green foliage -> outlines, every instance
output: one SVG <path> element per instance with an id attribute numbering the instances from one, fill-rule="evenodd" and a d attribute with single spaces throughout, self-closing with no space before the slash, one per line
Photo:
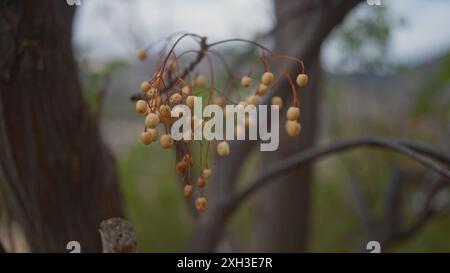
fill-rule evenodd
<path id="1" fill-rule="evenodd" d="M 349 67 L 361 72 L 366 71 L 379 71 L 394 68 L 394 64 L 390 61 L 390 45 L 392 29 L 398 26 L 404 25 L 404 21 L 395 19 L 384 5 L 378 7 L 369 7 L 354 16 L 350 17 L 337 32 L 335 35 L 341 54 L 340 59 L 341 64 L 345 67 Z"/>

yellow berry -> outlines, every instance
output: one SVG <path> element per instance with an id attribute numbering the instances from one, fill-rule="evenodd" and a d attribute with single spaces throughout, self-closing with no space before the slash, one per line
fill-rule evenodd
<path id="1" fill-rule="evenodd" d="M 246 99 L 247 104 L 250 105 L 255 105 L 259 104 L 260 99 L 259 97 L 255 95 L 250 95 L 252 96 L 248 96 Z"/>
<path id="2" fill-rule="evenodd" d="M 278 106 L 280 110 L 283 106 L 283 100 L 282 98 L 278 96 L 274 96 L 271 101 L 272 106 Z"/>
<path id="3" fill-rule="evenodd" d="M 205 86 L 206 82 L 207 81 L 205 76 L 201 74 L 200 74 L 198 75 L 197 75 L 194 81 L 195 86 L 200 87 L 201 87 Z"/>
<path id="4" fill-rule="evenodd" d="M 160 144 L 162 148 L 167 149 L 172 147 L 173 146 L 173 142 L 172 138 L 170 134 L 163 134 L 160 139 Z"/>
<path id="5" fill-rule="evenodd" d="M 223 98 L 219 96 L 215 96 L 213 102 L 214 104 L 219 106 L 222 107 L 225 105 L 225 102 Z"/>
<path id="6" fill-rule="evenodd" d="M 195 96 L 188 96 L 186 99 L 186 105 L 190 108 L 194 108 L 195 98 Z"/>
<path id="7" fill-rule="evenodd" d="M 184 196 L 186 197 L 190 197 L 192 195 L 193 191 L 193 187 L 190 185 L 185 185 L 184 190 Z"/>
<path id="8" fill-rule="evenodd" d="M 177 104 L 181 103 L 182 99 L 182 96 L 178 93 L 176 93 L 172 95 L 169 98 L 169 102 L 172 104 Z"/>
<path id="9" fill-rule="evenodd" d="M 186 174 L 187 169 L 187 165 L 185 161 L 181 161 L 179 162 L 178 162 L 176 166 L 176 170 L 180 173 L 184 175 L 185 174 Z"/>
<path id="10" fill-rule="evenodd" d="M 259 96 L 264 96 L 266 94 L 268 87 L 268 86 L 262 83 L 260 84 L 259 84 L 257 88 L 256 93 Z"/>
<path id="11" fill-rule="evenodd" d="M 207 199 L 204 197 L 201 197 L 197 198 L 195 203 L 196 207 L 197 210 L 200 211 L 206 211 L 207 207 Z"/>
<path id="12" fill-rule="evenodd" d="M 141 49 L 139 49 L 137 53 L 137 58 L 142 61 L 146 59 L 147 57 L 147 53 L 145 49 L 143 48 Z"/>
<path id="13" fill-rule="evenodd" d="M 249 76 L 245 76 L 243 77 L 242 77 L 241 81 L 241 85 L 244 87 L 248 87 L 252 84 L 252 80 Z"/>
<path id="14" fill-rule="evenodd" d="M 154 113 L 149 113 L 146 118 L 145 121 L 145 125 L 150 128 L 154 128 L 158 125 L 160 120 L 158 115 Z"/>
<path id="15" fill-rule="evenodd" d="M 203 169 L 202 174 L 202 175 L 205 179 L 209 179 L 207 178 L 211 177 L 212 173 L 212 170 L 210 169 Z"/>
<path id="16" fill-rule="evenodd" d="M 148 129 L 147 131 L 150 135 L 151 139 L 153 142 L 157 140 L 159 135 L 158 130 L 156 129 Z"/>
<path id="17" fill-rule="evenodd" d="M 228 143 L 229 142 L 223 141 L 217 145 L 217 151 L 218 155 L 224 157 L 224 156 L 228 156 L 230 153 L 230 147 Z"/>
<path id="18" fill-rule="evenodd" d="M 164 136 L 163 134 L 159 140 L 159 141 L 161 145 L 164 149 L 168 149 L 172 147 L 173 143 L 172 136 L 168 134 L 165 134 Z"/>
<path id="19" fill-rule="evenodd" d="M 274 74 L 270 72 L 266 72 L 262 75 L 261 80 L 261 81 L 264 85 L 268 86 L 272 85 L 272 84 L 274 80 Z"/>
<path id="20" fill-rule="evenodd" d="M 303 87 L 307 85 L 308 81 L 308 76 L 305 74 L 299 74 L 296 79 L 296 82 L 299 87 Z"/>
<path id="21" fill-rule="evenodd" d="M 171 110 L 169 106 L 164 104 L 159 107 L 159 111 L 161 118 L 163 118 L 167 119 L 171 117 Z"/>
<path id="22" fill-rule="evenodd" d="M 190 90 L 189 86 L 185 85 L 187 86 L 182 87 L 181 92 L 183 96 L 188 96 L 190 94 Z"/>
<path id="23" fill-rule="evenodd" d="M 287 134 L 289 137 L 293 137 L 298 136 L 301 130 L 301 124 L 296 121 L 294 121 L 288 120 L 285 125 L 285 129 Z"/>
<path id="24" fill-rule="evenodd" d="M 142 82 L 140 86 L 140 90 L 144 93 L 148 91 L 151 87 L 150 83 L 147 82 L 147 81 L 143 81 L 145 82 Z"/>
<path id="25" fill-rule="evenodd" d="M 142 144 L 147 145 L 151 144 L 152 142 L 151 135 L 147 132 L 141 132 L 140 135 L 140 139 Z"/>
<path id="26" fill-rule="evenodd" d="M 206 183 L 206 181 L 204 177 L 200 176 L 197 180 L 197 185 L 200 189 L 201 188 L 205 187 Z"/>
<path id="27" fill-rule="evenodd" d="M 286 114 L 287 119 L 291 121 L 297 121 L 299 119 L 300 115 L 300 109 L 297 107 L 289 107 Z"/>
<path id="28" fill-rule="evenodd" d="M 145 114 L 147 111 L 148 106 L 146 102 L 147 101 L 142 100 L 138 100 L 136 103 L 136 112 L 140 113 L 141 114 Z"/>

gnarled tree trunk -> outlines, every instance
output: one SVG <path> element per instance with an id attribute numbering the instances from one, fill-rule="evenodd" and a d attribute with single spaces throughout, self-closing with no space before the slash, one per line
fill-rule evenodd
<path id="1" fill-rule="evenodd" d="M 301 135 L 297 138 L 293 139 L 288 138 L 284 132 L 280 133 L 280 149 L 274 153 L 266 153 L 261 163 L 268 166 L 314 145 L 318 128 L 319 116 L 319 96 L 320 66 L 319 61 L 321 45 L 333 28 L 340 23 L 347 13 L 355 6 L 358 1 L 321 1 L 307 0 L 301 1 L 280 0 L 274 1 L 276 17 L 279 25 L 276 35 L 276 51 L 298 57 L 304 61 L 309 79 L 308 87 L 299 89 L 301 101 L 301 116 L 300 121 L 303 126 Z M 254 244 L 254 250 L 266 252 L 302 252 L 306 250 L 309 234 L 310 236 L 311 184 L 314 177 L 310 166 L 305 166 L 276 179 L 278 180 L 260 192 L 257 199 Z M 291 89 L 286 81 L 277 89 L 281 91 Z M 286 120 L 283 114 L 279 123 L 284 126 Z M 290 73 L 298 73 L 301 71 L 295 70 Z M 285 102 L 286 107 L 292 103 Z"/>
<path id="2" fill-rule="evenodd" d="M 66 243 L 73 240 L 79 241 L 83 252 L 101 252 L 101 243 L 98 228 L 101 221 L 108 218 L 122 216 L 121 200 L 114 161 L 109 151 L 102 142 L 97 122 L 83 99 L 81 86 L 77 76 L 77 68 L 72 54 L 71 39 L 74 8 L 67 5 L 66 1 L 44 0 L 0 1 L 0 4 L 0 106 L 0 181 L 5 189 L 14 216 L 23 228 L 28 242 L 32 251 L 41 252 L 65 251 Z"/>

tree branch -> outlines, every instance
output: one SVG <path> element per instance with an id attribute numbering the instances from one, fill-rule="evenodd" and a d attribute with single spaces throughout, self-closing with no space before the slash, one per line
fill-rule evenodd
<path id="1" fill-rule="evenodd" d="M 206 42 L 206 37 L 202 37 L 200 42 L 199 43 L 200 49 L 195 59 L 184 69 L 179 78 L 184 79 L 185 79 L 187 75 L 193 71 L 197 65 L 199 65 L 205 56 L 207 51 L 208 51 L 209 46 Z M 177 79 L 172 80 L 164 89 L 159 92 L 163 93 L 166 92 L 172 89 L 178 81 L 178 77 Z M 144 94 L 138 93 L 134 94 L 129 98 L 133 101 L 136 101 L 142 99 L 143 95 Z"/>
<path id="2" fill-rule="evenodd" d="M 448 164 L 450 164 L 450 161 L 444 160 L 439 151 L 430 147 L 421 150 L 422 144 L 411 141 L 404 142 L 405 146 L 403 142 L 375 136 L 370 136 L 361 138 L 334 142 L 323 147 L 316 147 L 299 153 L 277 164 L 270 168 L 264 173 L 258 177 L 232 199 L 229 204 L 228 213 L 229 213 L 238 207 L 244 199 L 262 187 L 270 183 L 272 178 L 276 176 L 294 169 L 304 164 L 310 163 L 324 156 L 345 151 L 351 149 L 362 147 L 376 147 L 396 151 L 409 157 L 426 167 L 447 178 L 450 179 L 450 170 L 420 154 L 421 153 Z"/>

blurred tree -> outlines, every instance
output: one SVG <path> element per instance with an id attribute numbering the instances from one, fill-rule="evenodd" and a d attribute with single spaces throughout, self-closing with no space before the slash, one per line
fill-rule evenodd
<path id="1" fill-rule="evenodd" d="M 278 152 L 262 158 L 261 164 L 266 168 L 298 151 L 313 146 L 318 118 L 318 82 L 320 77 L 319 60 L 319 54 L 321 45 L 327 36 L 360 1 L 359 0 L 335 1 L 330 0 L 320 1 L 306 0 L 300 1 L 280 0 L 274 1 L 277 20 L 277 25 L 274 30 L 276 42 L 276 51 L 299 57 L 305 61 L 308 73 L 311 77 L 308 87 L 302 90 L 302 105 L 304 105 L 301 121 L 304 126 L 304 130 L 301 137 L 295 140 L 280 139 L 280 148 Z M 258 210 L 255 228 L 255 242 L 254 249 L 259 251 L 280 252 L 300 252 L 305 250 L 307 242 L 309 221 L 310 203 L 310 186 L 312 175 L 310 168 L 299 169 L 275 180 L 285 180 L 285 183 L 274 183 L 258 196 Z M 214 251 L 225 228 L 225 224 L 230 212 L 227 206 L 236 191 L 236 185 L 243 163 L 251 153 L 254 142 L 239 141 L 231 144 L 232 153 L 228 157 L 220 159 L 215 170 L 216 179 L 210 188 L 210 208 L 204 216 L 198 218 L 193 230 L 188 250 L 193 251 Z M 274 92 L 287 99 L 289 88 L 287 82 L 278 85 Z M 287 67 L 293 75 L 299 72 L 295 64 Z"/>
<path id="2" fill-rule="evenodd" d="M 101 221 L 110 217 L 122 216 L 121 198 L 118 186 L 114 160 L 102 141 L 99 131 L 98 122 L 83 98 L 81 86 L 77 77 L 77 68 L 72 54 L 71 39 L 74 8 L 67 5 L 65 1 L 42 0 L 44 1 L 25 0 L 21 1 L 0 1 L 0 52 L 0 135 L 0 180 L 3 184 L 8 200 L 15 218 L 22 225 L 31 250 L 35 252 L 47 252 L 64 251 L 68 241 L 75 240 L 80 241 L 83 252 L 101 251 L 101 246 L 98 228 Z"/>
<path id="3" fill-rule="evenodd" d="M 344 19 L 346 15 L 359 1 L 285 1 L 274 1 L 277 22 L 282 25 L 275 34 L 277 52 L 285 52 L 290 55 L 297 56 L 304 61 L 308 69 L 307 73 L 311 76 L 308 86 L 302 90 L 302 114 L 301 121 L 303 128 L 301 137 L 292 140 L 284 134 L 280 134 L 280 149 L 275 153 L 268 154 L 261 160 L 261 164 L 268 165 L 273 164 L 298 152 L 314 146 L 319 118 L 318 110 L 320 73 L 319 60 L 321 45 L 330 32 Z M 278 252 L 304 252 L 307 246 L 309 235 L 311 203 L 311 183 L 313 178 L 311 168 L 303 167 L 276 179 L 287 181 L 283 183 L 274 183 L 266 188 L 258 197 L 255 230 L 254 248 L 259 251 Z M 290 89 L 285 82 L 277 88 L 276 92 L 282 93 Z M 297 15 L 284 22 L 292 12 Z M 285 124 L 282 119 L 281 124 Z"/>

